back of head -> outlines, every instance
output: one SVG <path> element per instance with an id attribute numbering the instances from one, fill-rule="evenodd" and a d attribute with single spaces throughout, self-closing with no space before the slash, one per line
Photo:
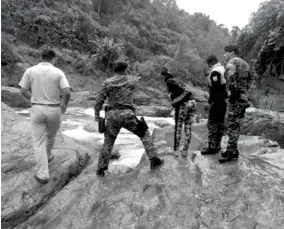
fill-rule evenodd
<path id="1" fill-rule="evenodd" d="M 161 74 L 162 75 L 164 76 L 165 75 L 168 73 L 168 69 L 166 67 L 162 67 Z"/>
<path id="2" fill-rule="evenodd" d="M 218 60 L 216 56 L 215 55 L 211 55 L 207 57 L 206 61 L 209 66 L 212 66 L 218 63 Z"/>
<path id="3" fill-rule="evenodd" d="M 117 73 L 124 73 L 128 66 L 128 63 L 124 61 L 119 61 L 115 63 L 114 68 L 114 72 Z"/>
<path id="4" fill-rule="evenodd" d="M 42 60 L 45 61 L 50 61 L 55 58 L 56 55 L 54 51 L 50 49 L 45 49 L 44 51 L 43 49 L 42 56 Z"/>
<path id="5" fill-rule="evenodd" d="M 229 46 L 225 46 L 224 49 L 225 52 L 234 52 L 235 55 L 238 55 L 238 47 L 235 45 L 227 45 Z"/>

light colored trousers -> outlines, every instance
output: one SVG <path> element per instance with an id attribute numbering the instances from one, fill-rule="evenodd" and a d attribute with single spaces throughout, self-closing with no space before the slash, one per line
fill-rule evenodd
<path id="1" fill-rule="evenodd" d="M 48 159 L 51 155 L 51 151 L 53 147 L 55 140 L 56 135 L 61 123 L 61 107 L 51 107 L 39 105 L 33 105 L 30 112 L 31 126 L 32 132 L 33 146 L 35 154 L 36 162 L 36 166 L 37 176 L 41 179 L 49 179 Z"/>

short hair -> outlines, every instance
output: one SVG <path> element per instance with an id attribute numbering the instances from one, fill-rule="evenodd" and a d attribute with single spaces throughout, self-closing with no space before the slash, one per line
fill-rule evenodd
<path id="1" fill-rule="evenodd" d="M 128 66 L 128 63 L 124 61 L 118 61 L 120 62 L 116 62 L 114 68 L 114 72 L 122 72 L 126 70 Z"/>
<path id="2" fill-rule="evenodd" d="M 161 75 L 166 75 L 164 74 L 168 73 L 168 68 L 164 66 L 163 68 L 162 66 Z"/>
<path id="3" fill-rule="evenodd" d="M 214 55 L 210 55 L 206 60 L 207 64 L 214 64 L 218 63 L 218 60 L 216 56 Z"/>
<path id="4" fill-rule="evenodd" d="M 225 46 L 224 49 L 225 52 L 232 52 L 233 51 L 237 56 L 238 54 L 238 47 L 235 45 L 227 45 L 229 46 Z"/>
<path id="5" fill-rule="evenodd" d="M 56 55 L 54 51 L 50 49 L 47 49 L 43 51 L 42 54 L 42 59 L 45 60 L 49 60 L 49 61 L 53 59 Z"/>

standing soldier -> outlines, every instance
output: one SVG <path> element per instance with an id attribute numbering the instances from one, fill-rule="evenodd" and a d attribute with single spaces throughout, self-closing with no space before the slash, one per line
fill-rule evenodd
<path id="1" fill-rule="evenodd" d="M 218 61 L 217 57 L 211 54 L 206 61 L 208 66 L 210 70 L 208 77 L 209 85 L 209 94 L 210 96 L 208 102 L 210 104 L 208 122 L 207 126 L 208 128 L 208 147 L 202 150 L 201 153 L 203 155 L 207 155 L 214 154 L 218 153 L 221 149 L 221 142 L 225 127 L 224 120 L 225 122 L 225 117 L 227 105 L 226 100 L 228 96 L 226 89 L 226 80 L 224 75 L 225 69 Z"/>
<path id="2" fill-rule="evenodd" d="M 140 137 L 145 149 L 147 155 L 150 160 L 150 168 L 155 169 L 161 166 L 165 162 L 158 157 L 147 125 L 144 121 L 136 117 L 133 101 L 135 86 L 139 79 L 138 77 L 127 75 L 124 73 L 128 66 L 127 62 L 117 62 L 113 71 L 117 74 L 103 82 L 102 88 L 96 100 L 95 109 L 95 120 L 99 121 L 99 114 L 105 100 L 108 98 L 108 104 L 106 112 L 106 120 L 107 118 L 106 129 L 104 135 L 104 143 L 98 161 L 97 176 L 104 176 L 108 166 L 111 156 L 111 152 L 116 139 L 119 132 L 122 127 Z"/>
<path id="3" fill-rule="evenodd" d="M 181 152 L 181 156 L 186 157 L 188 152 L 189 145 L 191 140 L 191 126 L 193 122 L 194 113 L 196 105 L 195 101 L 190 99 L 192 99 L 192 93 L 188 91 L 186 85 L 182 82 L 174 78 L 174 76 L 168 73 L 168 68 L 163 67 L 161 74 L 164 78 L 165 83 L 166 83 L 169 94 L 172 101 L 172 105 L 175 109 L 175 137 L 174 150 L 177 151 L 179 147 L 181 137 L 181 133 L 183 124 L 184 124 L 185 137 L 185 141 L 184 146 Z M 192 158 L 195 157 L 192 153 Z"/>
<path id="4" fill-rule="evenodd" d="M 250 67 L 247 62 L 237 56 L 238 52 L 236 46 L 226 46 L 224 49 L 225 53 L 224 56 L 227 62 L 226 67 L 226 71 L 227 85 L 229 97 L 228 117 L 227 119 L 228 127 L 227 125 L 228 136 L 228 140 L 227 151 L 222 154 L 223 159 L 219 159 L 219 162 L 222 163 L 235 160 L 238 160 L 239 152 L 237 148 L 237 144 L 240 133 L 240 125 L 245 113 L 245 109 L 248 107 L 248 99 L 247 92 L 251 85 L 253 81 L 253 76 L 251 72 Z"/>

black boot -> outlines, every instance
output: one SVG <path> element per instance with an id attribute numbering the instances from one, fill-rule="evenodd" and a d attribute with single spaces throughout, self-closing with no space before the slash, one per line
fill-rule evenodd
<path id="1" fill-rule="evenodd" d="M 201 151 L 201 155 L 210 155 L 217 154 L 220 150 L 222 148 L 218 147 L 220 148 L 213 148 L 207 147 L 209 148 L 205 148 Z"/>
<path id="2" fill-rule="evenodd" d="M 98 169 L 96 173 L 97 173 L 97 176 L 104 177 L 105 175 L 105 169 Z"/>
<path id="3" fill-rule="evenodd" d="M 231 151 L 227 150 L 227 151 L 221 154 L 221 156 L 224 158 L 219 159 L 220 164 L 221 163 L 224 163 L 232 161 L 237 161 L 239 157 L 239 151 L 237 150 Z"/>
<path id="4" fill-rule="evenodd" d="M 150 169 L 153 170 L 151 169 L 156 169 L 160 167 L 164 162 L 165 161 L 159 158 L 153 158 L 151 159 L 150 160 Z"/>

